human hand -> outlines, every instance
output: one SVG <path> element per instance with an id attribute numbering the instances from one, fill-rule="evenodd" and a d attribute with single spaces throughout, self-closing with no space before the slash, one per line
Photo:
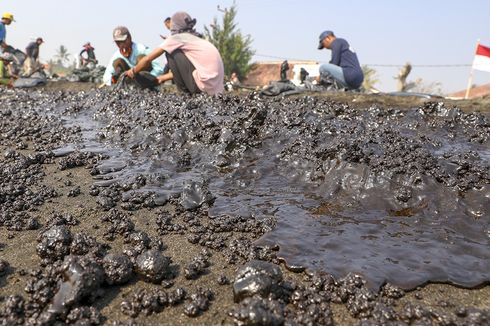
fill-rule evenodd
<path id="1" fill-rule="evenodd" d="M 125 75 L 130 78 L 133 79 L 134 79 L 135 75 L 135 73 L 134 68 L 131 68 L 131 69 L 125 72 Z"/>
<path id="2" fill-rule="evenodd" d="M 159 76 L 157 78 L 158 84 L 161 84 L 165 82 L 166 80 L 164 75 Z"/>

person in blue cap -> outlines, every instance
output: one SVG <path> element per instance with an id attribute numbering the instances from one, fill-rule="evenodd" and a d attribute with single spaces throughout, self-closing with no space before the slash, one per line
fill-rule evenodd
<path id="1" fill-rule="evenodd" d="M 364 79 L 364 75 L 357 56 L 354 50 L 345 39 L 337 38 L 332 31 L 327 30 L 321 33 L 319 37 L 319 42 L 318 49 L 329 49 L 332 51 L 330 63 L 322 64 L 319 69 L 321 74 L 317 78 L 317 82 L 321 83 L 322 79 L 330 77 L 334 79 L 340 86 L 349 89 L 358 89 L 362 84 Z"/>

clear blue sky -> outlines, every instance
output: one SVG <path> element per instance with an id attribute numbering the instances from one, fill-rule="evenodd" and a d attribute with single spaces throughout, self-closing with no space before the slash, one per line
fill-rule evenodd
<path id="1" fill-rule="evenodd" d="M 316 49 L 320 32 L 327 29 L 333 30 L 338 36 L 347 39 L 356 50 L 362 64 L 386 64 L 401 65 L 408 61 L 414 65 L 471 64 L 477 39 L 484 45 L 490 46 L 490 0 L 457 1 L 453 0 L 416 0 L 406 1 L 380 0 L 347 0 L 343 1 L 313 0 L 236 0 L 238 8 L 237 23 L 242 33 L 252 35 L 256 61 L 279 60 L 267 56 L 289 59 L 315 60 L 328 63 L 330 56 L 329 51 Z M 153 48 L 160 43 L 159 34 L 166 34 L 163 24 L 164 18 L 180 10 L 186 11 L 198 20 L 197 29 L 203 32 L 203 26 L 211 23 L 214 17 L 222 18 L 217 5 L 223 8 L 232 5 L 232 0 L 141 0 L 137 1 L 91 0 L 0 0 L 0 12 L 11 11 L 18 21 L 8 26 L 7 42 L 23 50 L 29 41 L 40 35 L 46 40 L 41 49 L 41 60 L 49 60 L 62 43 L 72 55 L 77 55 L 83 43 L 89 40 L 96 49 L 96 55 L 104 66 L 115 49 L 111 36 L 113 28 L 117 25 L 126 25 L 132 33 L 134 40 L 145 44 Z M 457 67 L 435 68 L 414 67 L 408 79 L 423 78 L 426 83 L 441 82 L 443 91 L 449 92 L 464 89 L 467 83 L 470 67 Z M 395 89 L 394 77 L 398 71 L 399 67 L 384 67 L 372 66 L 377 70 L 380 81 L 377 87 L 384 91 L 391 91 Z M 490 83 L 490 73 L 475 71 L 474 84 Z"/>

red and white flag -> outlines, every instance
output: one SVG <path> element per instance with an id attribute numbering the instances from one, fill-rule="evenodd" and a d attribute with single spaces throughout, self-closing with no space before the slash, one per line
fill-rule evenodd
<path id="1" fill-rule="evenodd" d="M 490 47 L 486 47 L 482 45 L 478 44 L 478 45 L 472 67 L 477 70 L 490 72 Z"/>

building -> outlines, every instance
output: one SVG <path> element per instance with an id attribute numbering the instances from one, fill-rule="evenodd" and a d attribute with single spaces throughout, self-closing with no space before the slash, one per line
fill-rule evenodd
<path id="1" fill-rule="evenodd" d="M 247 76 L 243 82 L 244 85 L 255 87 L 268 85 L 272 81 L 278 81 L 281 79 L 280 74 L 282 61 L 268 61 L 264 62 L 257 62 L 253 64 L 251 69 Z M 319 71 L 319 63 L 315 61 L 288 61 L 289 65 L 289 69 L 287 72 L 287 78 L 297 85 L 300 83 L 300 71 L 303 67 L 309 74 L 309 76 L 317 76 Z"/>
<path id="2" fill-rule="evenodd" d="M 490 84 L 485 84 L 487 85 L 478 86 L 471 88 L 470 91 L 468 98 L 474 98 L 481 97 L 486 95 L 490 95 Z M 448 94 L 448 96 L 446 97 L 453 98 L 464 98 L 466 93 L 466 89 L 454 93 Z"/>

